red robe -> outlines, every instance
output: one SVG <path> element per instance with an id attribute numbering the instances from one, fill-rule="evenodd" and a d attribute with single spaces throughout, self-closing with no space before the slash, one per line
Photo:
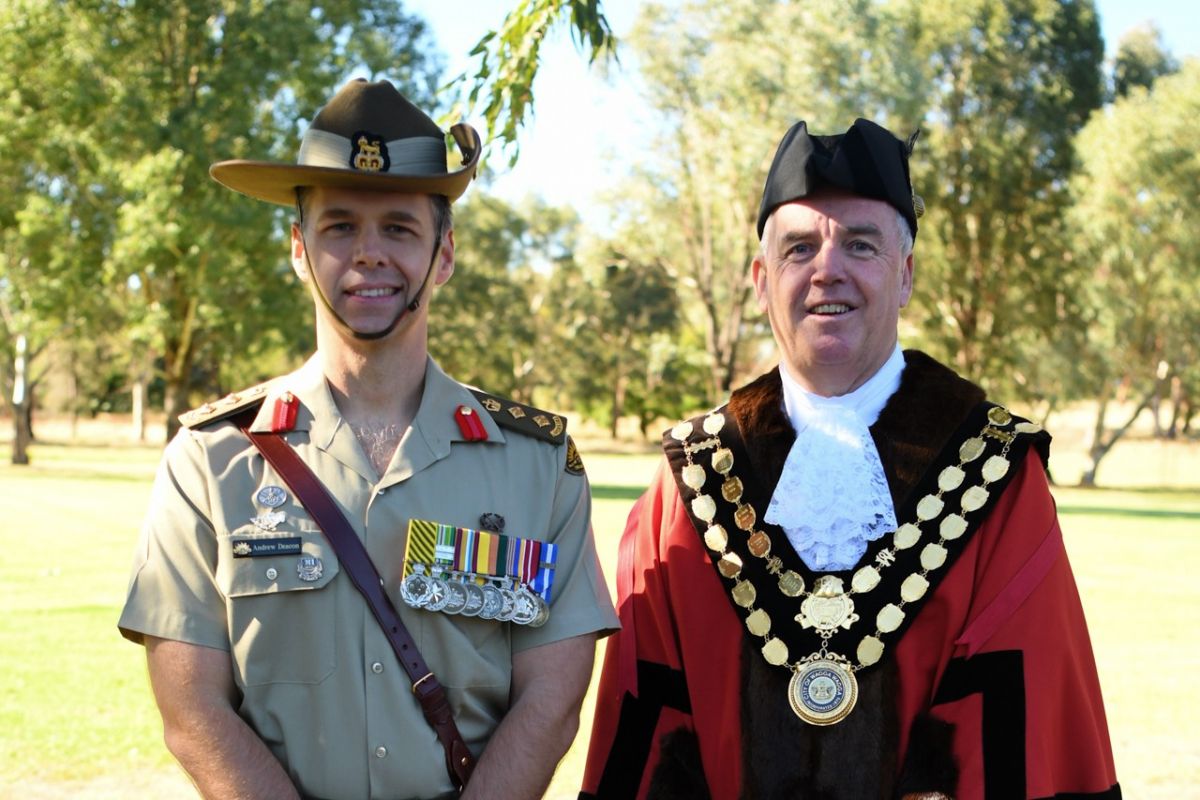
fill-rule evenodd
<path id="1" fill-rule="evenodd" d="M 783 692 L 787 671 L 765 665 L 749 637 L 665 466 L 631 512 L 621 546 L 618 587 L 622 632 L 609 639 L 581 797 L 843 798 L 890 797 L 916 791 L 942 791 L 958 799 L 1119 797 L 1101 695 L 1087 630 L 1041 460 L 1032 448 L 1005 490 L 927 599 L 873 677 L 862 672 L 860 703 L 845 722 L 819 729 L 792 718 Z M 929 407 L 924 376 L 941 390 L 957 392 L 959 402 L 938 405 L 939 413 L 971 405 L 979 398 L 928 358 L 912 353 L 893 411 Z M 761 391 L 731 409 L 744 420 L 742 433 L 784 438 L 775 377 L 755 383 Z M 909 417 L 885 412 L 874 434 L 892 486 L 900 494 L 916 480 L 901 478 L 904 443 L 891 446 L 887 428 Z M 761 462 L 774 472 L 767 484 L 773 486 L 790 440 Z M 958 421 L 951 413 L 938 434 Z"/>

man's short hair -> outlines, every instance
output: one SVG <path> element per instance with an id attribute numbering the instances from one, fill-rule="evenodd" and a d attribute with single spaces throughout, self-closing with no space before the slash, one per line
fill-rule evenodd
<path id="1" fill-rule="evenodd" d="M 897 226 L 899 233 L 899 238 L 902 257 L 906 257 L 913 252 L 915 242 L 912 230 L 905 215 L 897 209 L 896 212 Z"/>

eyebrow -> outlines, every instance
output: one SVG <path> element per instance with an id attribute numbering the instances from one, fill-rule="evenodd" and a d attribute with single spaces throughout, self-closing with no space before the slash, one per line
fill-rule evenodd
<path id="1" fill-rule="evenodd" d="M 883 232 L 881 228 L 872 223 L 864 223 L 856 225 L 850 225 L 845 227 L 845 233 L 852 235 L 868 235 L 883 236 Z"/>
<path id="2" fill-rule="evenodd" d="M 786 246 L 811 239 L 818 236 L 815 230 L 811 229 L 794 230 L 788 231 L 781 235 L 777 241 L 779 245 Z M 872 223 L 862 223 L 854 225 L 848 225 L 843 228 L 842 233 L 849 236 L 859 236 L 863 235 L 884 236 L 883 231 L 880 227 Z"/>

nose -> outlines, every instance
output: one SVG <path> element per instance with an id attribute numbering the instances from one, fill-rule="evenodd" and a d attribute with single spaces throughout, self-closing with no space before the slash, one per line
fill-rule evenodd
<path id="1" fill-rule="evenodd" d="M 844 254 L 836 247 L 831 244 L 825 244 L 812 260 L 813 272 L 811 280 L 813 284 L 826 285 L 834 284 L 845 280 L 845 271 Z"/>
<path id="2" fill-rule="evenodd" d="M 379 231 L 372 226 L 364 225 L 360 229 L 354 243 L 353 258 L 355 265 L 370 268 L 383 267 L 386 261 L 386 256 L 382 237 Z"/>

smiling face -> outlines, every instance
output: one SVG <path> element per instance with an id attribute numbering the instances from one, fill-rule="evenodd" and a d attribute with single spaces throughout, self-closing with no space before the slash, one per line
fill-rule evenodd
<path id="1" fill-rule="evenodd" d="M 433 205 L 428 195 L 373 192 L 316 186 L 305 195 L 304 229 L 292 225 L 292 261 L 295 272 L 313 289 L 318 315 L 318 327 L 360 339 L 397 335 L 402 331 L 415 330 L 423 338 L 428 315 L 426 298 L 433 287 L 424 287 L 420 308 L 411 313 L 404 310 L 417 296 L 433 261 L 428 283 L 441 286 L 453 272 L 453 232 L 448 230 L 441 236 L 440 249 L 434 255 L 436 234 Z M 403 314 L 403 324 L 395 324 Z"/>
<path id="2" fill-rule="evenodd" d="M 906 252 L 899 225 L 904 223 L 890 204 L 834 190 L 822 190 L 800 200 L 780 206 L 770 215 L 763 232 L 763 249 L 753 262 L 753 278 L 760 309 L 768 315 L 775 339 L 790 373 L 808 390 L 824 396 L 843 395 L 861 386 L 885 363 L 896 345 L 899 311 L 911 297 L 913 261 L 911 251 Z"/>

